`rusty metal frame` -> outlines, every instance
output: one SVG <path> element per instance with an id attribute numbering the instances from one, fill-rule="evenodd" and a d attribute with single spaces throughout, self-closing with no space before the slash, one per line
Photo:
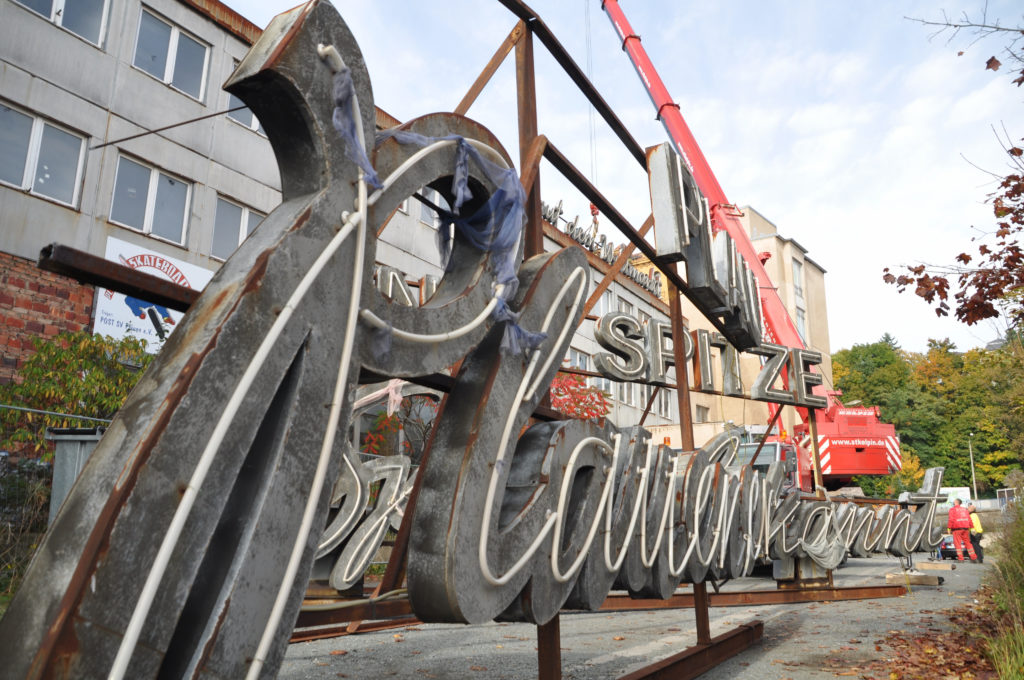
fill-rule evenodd
<path id="1" fill-rule="evenodd" d="M 626 675 L 620 676 L 619 680 L 688 680 L 699 676 L 726 660 L 742 652 L 761 639 L 763 635 L 763 623 L 759 621 L 752 621 L 687 649 L 679 653 Z"/>
<path id="2" fill-rule="evenodd" d="M 800 589 L 728 591 L 708 594 L 709 605 L 713 607 L 746 606 L 760 606 L 814 602 L 823 602 L 900 597 L 907 593 L 904 585 L 878 585 L 873 586 L 839 587 L 821 587 Z M 633 599 L 623 593 L 610 594 L 601 607 L 601 611 L 636 611 L 694 607 L 696 602 L 695 593 L 677 593 L 667 600 L 653 599 Z"/>
<path id="3" fill-rule="evenodd" d="M 77 249 L 55 243 L 44 247 L 41 251 L 37 265 L 41 269 L 73 278 L 83 283 L 106 288 L 132 296 L 136 296 L 177 311 L 184 312 L 198 299 L 201 291 L 184 287 L 162 278 L 142 272 Z"/>

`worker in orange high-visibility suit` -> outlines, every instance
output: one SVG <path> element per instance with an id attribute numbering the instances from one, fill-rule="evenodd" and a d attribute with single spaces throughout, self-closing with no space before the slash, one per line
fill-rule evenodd
<path id="1" fill-rule="evenodd" d="M 956 497 L 948 515 L 948 527 L 952 533 L 958 561 L 964 561 L 963 550 L 965 545 L 972 562 L 977 562 L 977 557 L 971 542 L 969 532 L 972 527 L 972 523 L 968 509 L 962 505 L 962 500 Z"/>

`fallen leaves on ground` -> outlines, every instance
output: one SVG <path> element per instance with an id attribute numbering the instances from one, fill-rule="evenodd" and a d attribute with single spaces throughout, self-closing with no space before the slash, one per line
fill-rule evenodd
<path id="1" fill-rule="evenodd" d="M 870 680 L 944 680 L 948 678 L 967 680 L 994 680 L 998 677 L 984 654 L 985 646 L 984 636 L 992 624 L 983 609 L 972 605 L 963 605 L 943 612 L 954 625 L 952 630 L 929 626 L 922 632 L 902 631 L 889 631 L 883 639 L 876 641 L 875 650 L 882 651 L 886 646 L 890 657 L 868 663 L 861 677 Z"/>

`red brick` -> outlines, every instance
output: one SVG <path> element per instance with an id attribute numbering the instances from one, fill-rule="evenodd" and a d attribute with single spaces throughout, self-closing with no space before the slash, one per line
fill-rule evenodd
<path id="1" fill-rule="evenodd" d="M 0 305 L 13 306 L 15 302 L 14 297 L 6 293 L 0 292 Z"/>
<path id="2" fill-rule="evenodd" d="M 87 310 L 86 314 L 79 314 L 75 316 L 74 321 L 80 324 L 84 325 L 88 325 L 91 321 L 91 310 Z"/>
<path id="3" fill-rule="evenodd" d="M 67 288 L 56 289 L 56 296 L 61 299 L 65 300 L 69 300 L 70 296 L 70 292 Z"/>
<path id="4" fill-rule="evenodd" d="M 5 320 L 6 327 L 20 329 L 25 327 L 25 323 L 20 318 L 12 316 L 8 316 Z"/>
<path id="5" fill-rule="evenodd" d="M 56 326 L 52 325 L 46 325 L 43 330 L 43 334 L 46 336 L 54 336 L 58 334 L 60 330 Z"/>
<path id="6" fill-rule="evenodd" d="M 13 287 L 20 288 L 25 288 L 26 284 L 25 280 L 20 278 L 10 277 L 8 280 L 8 284 Z"/>
<path id="7" fill-rule="evenodd" d="M 52 285 L 40 285 L 38 289 L 41 294 L 49 296 L 55 296 L 57 289 Z"/>
<path id="8" fill-rule="evenodd" d="M 38 334 L 43 332 L 43 324 L 37 321 L 29 321 L 24 324 L 25 329 L 29 332 Z"/>
<path id="9" fill-rule="evenodd" d="M 23 297 L 16 298 L 14 306 L 19 308 L 30 309 L 32 308 L 32 302 L 29 298 Z"/>
<path id="10" fill-rule="evenodd" d="M 35 302 L 32 305 L 32 310 L 40 313 L 49 315 L 51 312 L 50 306 L 44 303 Z"/>
<path id="11" fill-rule="evenodd" d="M 71 332 L 78 332 L 83 330 L 83 326 L 77 323 L 70 322 L 66 325 L 66 329 Z"/>

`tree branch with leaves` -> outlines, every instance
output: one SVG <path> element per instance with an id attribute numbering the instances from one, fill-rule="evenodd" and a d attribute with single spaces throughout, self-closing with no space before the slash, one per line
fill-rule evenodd
<path id="1" fill-rule="evenodd" d="M 1024 226 L 1024 148 L 1010 141 L 1010 135 L 1004 132 L 1002 144 L 1009 162 L 1009 174 L 992 174 L 1000 181 L 997 190 L 988 196 L 995 220 L 995 229 L 971 239 L 978 242 L 976 253 L 960 252 L 952 265 L 903 265 L 904 273 L 893 273 L 888 267 L 883 270 L 883 280 L 901 292 L 911 290 L 929 304 L 934 305 L 937 316 L 947 316 L 951 310 L 950 291 L 955 286 L 952 302 L 954 318 L 969 325 L 1005 315 L 1014 329 L 1024 325 L 1024 250 L 1021 243 L 1021 232 Z M 950 42 L 964 32 L 973 34 L 971 46 L 990 37 L 1006 40 L 1002 54 L 1011 64 L 1016 77 L 1012 82 L 1019 87 L 1024 83 L 1024 25 L 1010 27 L 988 18 L 987 4 L 977 20 L 965 14 L 956 22 L 945 15 L 938 21 L 911 19 L 936 30 L 931 37 L 947 34 Z M 998 71 L 1003 64 L 994 54 L 985 63 L 985 69 Z"/>

